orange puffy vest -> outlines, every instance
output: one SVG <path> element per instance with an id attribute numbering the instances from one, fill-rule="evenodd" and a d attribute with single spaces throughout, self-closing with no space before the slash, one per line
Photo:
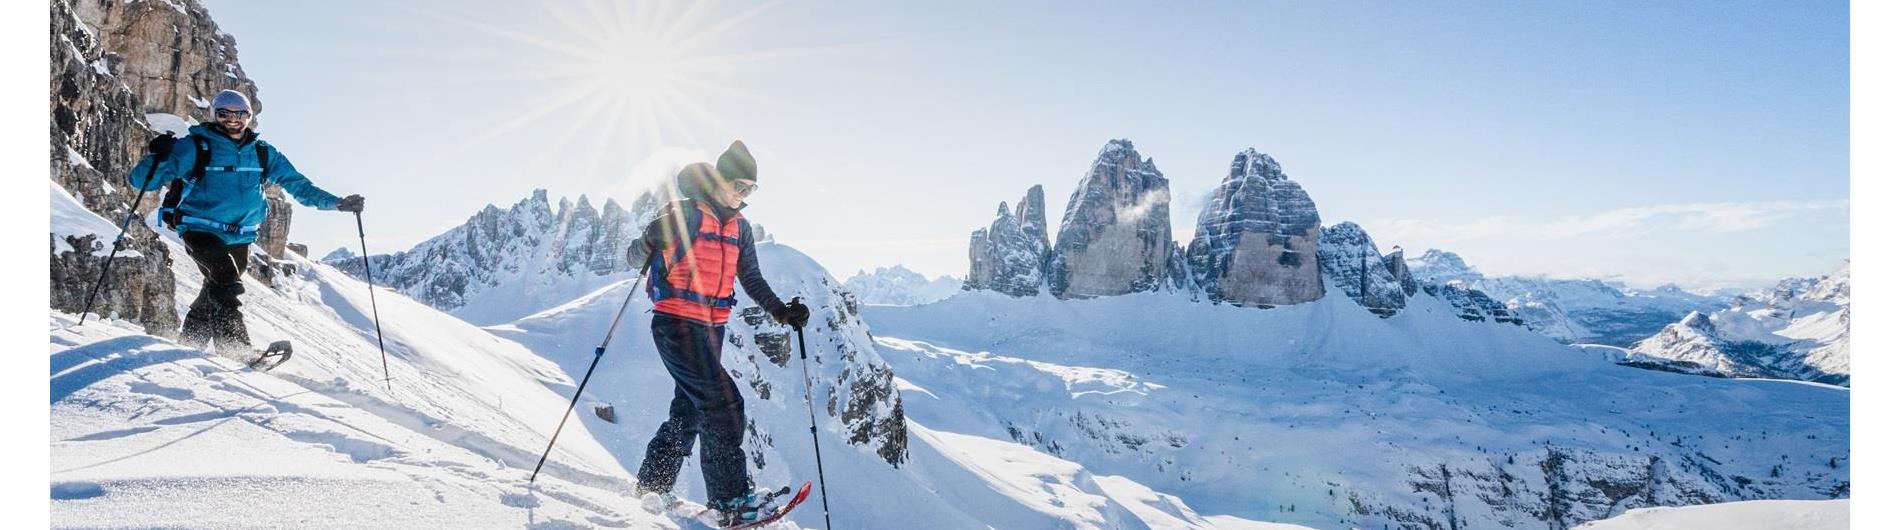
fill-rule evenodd
<path id="1" fill-rule="evenodd" d="M 691 201 L 698 211 L 686 212 L 675 209 L 664 210 L 662 215 L 674 214 L 680 216 L 671 223 L 677 233 L 668 234 L 672 243 L 655 251 L 650 258 L 653 274 L 648 281 L 649 296 L 654 302 L 655 312 L 717 325 L 727 322 L 732 306 L 736 304 L 735 283 L 740 253 L 741 236 L 745 227 L 743 216 L 737 213 L 722 223 L 709 207 L 700 201 Z M 694 216 L 699 218 L 697 223 L 690 222 Z M 661 277 L 664 281 L 654 281 L 653 277 Z"/>

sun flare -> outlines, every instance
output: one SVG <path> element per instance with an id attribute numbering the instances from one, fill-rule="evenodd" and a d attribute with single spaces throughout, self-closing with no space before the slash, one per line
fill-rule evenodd
<path id="1" fill-rule="evenodd" d="M 768 4 L 734 10 L 705 2 L 580 0 L 569 2 L 542 2 L 536 17 L 481 18 L 466 12 L 427 13 L 496 39 L 502 47 L 495 53 L 498 81 L 533 87 L 495 111 L 500 116 L 470 135 L 462 147 L 467 150 L 491 149 L 493 140 L 532 131 L 551 130 L 546 156 L 569 156 L 579 151 L 588 162 L 586 171 L 608 182 L 625 181 L 643 160 L 668 147 L 710 145 L 737 134 L 714 109 L 734 100 L 764 100 L 760 95 L 733 86 L 740 66 L 792 54 L 794 50 L 737 50 L 749 24 L 775 5 Z M 553 119 L 559 127 L 542 128 Z"/>

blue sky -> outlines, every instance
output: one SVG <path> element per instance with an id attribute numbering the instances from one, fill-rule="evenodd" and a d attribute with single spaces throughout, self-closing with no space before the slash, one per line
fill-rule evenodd
<path id="1" fill-rule="evenodd" d="M 799 2 L 707 5 L 591 2 L 407 2 L 399 8 L 363 1 L 304 3 L 209 0 L 214 17 L 237 41 L 245 70 L 261 87 L 261 130 L 318 183 L 335 192 L 367 195 L 371 252 L 397 251 L 457 225 L 485 204 L 509 205 L 541 187 L 557 195 L 627 199 L 683 162 L 711 158 L 733 138 L 744 138 L 759 158 L 762 186 L 747 214 L 780 239 L 812 254 L 841 278 L 861 268 L 901 263 L 931 275 L 964 273 L 968 233 L 991 221 L 997 201 L 1015 201 L 1031 184 L 1046 186 L 1052 226 L 1096 152 L 1110 138 L 1128 138 L 1171 179 L 1176 236 L 1191 237 L 1195 216 L 1236 152 L 1251 146 L 1270 154 L 1314 196 L 1324 222 L 1357 221 L 1383 246 L 1453 249 L 1486 273 L 1619 277 L 1641 286 L 1665 281 L 1709 285 L 1829 272 L 1848 256 L 1848 7 L 1842 2 L 1332 3 L 957 3 Z M 292 238 L 321 251 L 357 243 L 348 217 L 300 209 Z"/>

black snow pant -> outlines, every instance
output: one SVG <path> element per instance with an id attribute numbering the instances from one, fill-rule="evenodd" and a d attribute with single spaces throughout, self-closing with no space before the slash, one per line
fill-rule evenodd
<path id="1" fill-rule="evenodd" d="M 655 312 L 652 323 L 652 332 L 660 357 L 676 384 L 668 419 L 662 423 L 648 447 L 637 476 L 639 488 L 649 491 L 671 491 L 685 459 L 697 438 L 700 449 L 700 461 L 707 492 L 708 503 L 733 499 L 749 492 L 752 486 L 741 445 L 746 423 L 743 398 L 737 385 L 719 362 L 726 328 Z"/>
<path id="2" fill-rule="evenodd" d="M 187 231 L 180 234 L 188 253 L 203 274 L 204 280 L 201 289 L 189 308 L 181 330 L 181 339 L 185 345 L 205 347 L 207 342 L 215 341 L 217 349 L 224 352 L 248 353 L 251 348 L 248 333 L 239 308 L 242 304 L 237 297 L 245 290 L 240 279 L 248 263 L 248 245 L 227 245 L 217 236 L 208 232 Z"/>

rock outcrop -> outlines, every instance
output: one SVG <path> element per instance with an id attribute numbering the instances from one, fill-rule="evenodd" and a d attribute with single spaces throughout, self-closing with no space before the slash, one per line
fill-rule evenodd
<path id="1" fill-rule="evenodd" d="M 1419 289 L 1418 283 L 1407 263 L 1402 249 L 1395 246 L 1392 251 L 1383 258 L 1384 265 L 1389 273 L 1399 282 L 1404 295 L 1408 297 L 1416 294 Z"/>
<path id="2" fill-rule="evenodd" d="M 1212 195 L 1197 224 L 1196 234 L 1186 251 L 1186 259 L 1195 276 L 1195 282 L 1211 301 L 1259 307 L 1293 304 L 1316 300 L 1324 294 L 1319 257 L 1320 220 L 1315 203 L 1298 184 L 1290 180 L 1274 159 L 1251 148 L 1236 154 L 1228 175 Z"/>
<path id="3" fill-rule="evenodd" d="M 262 127 L 264 104 L 257 97 L 257 85 L 246 76 L 238 61 L 235 38 L 219 29 L 207 10 L 196 0 L 160 2 L 53 2 L 56 44 L 59 37 L 62 8 L 70 9 L 70 18 L 95 45 L 100 55 L 88 58 L 88 67 L 111 77 L 129 93 L 132 107 L 117 107 L 136 122 L 160 119 L 188 124 L 208 112 L 209 100 L 219 90 L 232 89 L 247 94 L 260 116 L 253 126 Z M 76 146 L 78 151 L 115 182 L 123 182 L 126 172 L 144 153 L 144 145 L 151 136 L 162 133 L 161 127 L 125 127 L 108 123 L 106 127 L 85 136 L 111 136 L 111 154 Z M 272 185 L 265 188 L 271 214 L 260 227 L 257 246 L 273 258 L 282 258 L 291 224 L 291 202 L 279 187 Z M 56 101 L 53 109 L 55 126 L 68 119 Z M 55 60 L 55 99 L 62 89 Z M 141 211 L 156 207 L 156 197 L 148 197 Z M 92 97 L 100 93 L 96 86 L 92 91 L 78 91 Z M 88 207 L 105 215 L 92 203 Z M 147 117 L 153 113 L 171 116 Z"/>
<path id="4" fill-rule="evenodd" d="M 1369 235 L 1354 222 L 1342 222 L 1323 229 L 1319 239 L 1319 254 L 1322 271 L 1332 287 L 1341 290 L 1344 295 L 1381 317 L 1390 317 L 1404 308 L 1408 294 L 1405 285 L 1390 267 L 1390 260 L 1380 254 Z"/>
<path id="5" fill-rule="evenodd" d="M 1041 221 L 1025 222 L 1004 203 L 998 205 L 996 218 L 989 227 L 972 231 L 969 252 L 971 269 L 964 285 L 965 290 L 991 290 L 1014 296 L 1034 296 L 1040 293 L 1044 284 L 1045 266 L 1048 250 L 1046 239 L 1038 239 L 1031 229 L 1043 227 Z M 1036 186 L 1018 205 L 1016 211 L 1024 213 L 1041 213 L 1040 186 Z"/>
<path id="6" fill-rule="evenodd" d="M 1037 243 L 1045 261 L 1050 248 L 1047 218 L 1044 202 L 1044 193 L 1041 185 L 1034 185 L 1027 190 L 1024 197 L 1018 201 L 1014 214 L 1017 219 L 1022 225 L 1022 229 L 1029 234 L 1031 239 Z"/>
<path id="7" fill-rule="evenodd" d="M 1422 290 L 1428 294 L 1443 300 L 1461 311 L 1459 317 L 1469 321 L 1480 322 L 1487 321 L 1506 324 L 1523 325 L 1524 321 L 1511 311 L 1508 306 L 1491 297 L 1484 292 L 1470 287 L 1461 282 L 1454 281 L 1449 283 L 1437 284 L 1431 283 L 1423 284 Z"/>
<path id="8" fill-rule="evenodd" d="M 1187 279 L 1176 277 L 1181 254 L 1172 239 L 1169 213 L 1170 193 L 1167 180 L 1150 159 L 1144 160 L 1127 139 L 1111 140 L 1100 152 L 1069 200 L 1052 250 L 1048 270 L 1050 292 L 1061 298 L 1083 298 L 1159 290 L 1172 283 L 1178 285 Z"/>

